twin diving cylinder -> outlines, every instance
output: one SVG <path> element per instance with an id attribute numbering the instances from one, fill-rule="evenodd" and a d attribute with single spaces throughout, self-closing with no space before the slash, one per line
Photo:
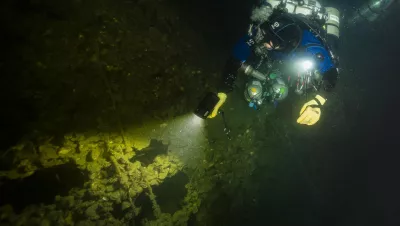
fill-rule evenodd
<path id="1" fill-rule="evenodd" d="M 269 5 L 274 9 L 282 9 L 291 14 L 299 14 L 307 17 L 319 19 L 325 22 L 324 25 L 327 34 L 335 37 L 338 39 L 340 35 L 340 13 L 338 9 L 331 7 L 323 7 L 318 1 L 314 0 L 266 0 L 265 2 Z"/>
<path id="2" fill-rule="evenodd" d="M 341 21 L 341 14 L 338 9 L 331 7 L 323 7 L 318 1 L 314 0 L 265 0 L 265 2 L 273 8 L 278 8 L 283 9 L 290 13 L 295 14 L 301 14 L 307 16 L 313 16 L 326 21 L 325 27 L 328 35 L 332 35 L 339 38 Z M 367 22 L 372 22 L 376 21 L 384 15 L 388 10 L 394 6 L 396 2 L 399 3 L 399 0 L 365 0 L 363 4 L 359 7 L 354 8 L 354 11 L 350 15 L 346 17 L 345 21 L 346 25 L 354 26 L 363 23 Z"/>

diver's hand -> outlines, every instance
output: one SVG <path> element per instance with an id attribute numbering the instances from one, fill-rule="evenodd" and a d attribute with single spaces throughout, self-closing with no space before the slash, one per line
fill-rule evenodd
<path id="1" fill-rule="evenodd" d="M 304 104 L 300 112 L 300 117 L 297 119 L 297 123 L 310 126 L 313 125 L 319 121 L 321 114 L 321 107 L 326 101 L 327 100 L 319 95 L 317 95 L 314 99 Z"/>
<path id="2" fill-rule="evenodd" d="M 218 114 L 219 108 L 223 105 L 226 100 L 227 96 L 225 93 L 218 93 L 217 96 L 219 97 L 219 101 L 214 108 L 212 113 L 207 117 L 209 118 L 213 118 Z"/>

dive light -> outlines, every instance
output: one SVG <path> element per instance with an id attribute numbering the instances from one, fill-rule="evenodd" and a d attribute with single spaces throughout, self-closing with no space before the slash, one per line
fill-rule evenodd
<path id="1" fill-rule="evenodd" d="M 195 115 L 203 119 L 207 119 L 208 117 L 212 112 L 219 101 L 220 100 L 216 93 L 208 92 L 206 95 L 199 104 L 198 106 L 194 112 Z"/>

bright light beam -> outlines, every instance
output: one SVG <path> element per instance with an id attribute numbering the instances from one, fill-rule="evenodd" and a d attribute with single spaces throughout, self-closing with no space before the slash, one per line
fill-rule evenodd
<path id="1" fill-rule="evenodd" d="M 208 144 L 205 129 L 205 121 L 194 114 L 190 113 L 191 114 L 184 115 L 171 120 L 167 122 L 165 129 L 161 135 L 161 139 L 169 144 L 169 150 L 174 154 L 178 156 L 181 160 L 187 164 L 193 164 L 190 160 L 194 160 L 201 156 L 203 153 L 204 148 L 206 148 Z"/>

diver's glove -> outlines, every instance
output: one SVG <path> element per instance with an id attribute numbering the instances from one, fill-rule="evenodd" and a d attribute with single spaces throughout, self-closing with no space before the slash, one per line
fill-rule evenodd
<path id="1" fill-rule="evenodd" d="M 213 118 L 218 114 L 219 108 L 223 105 L 226 100 L 227 96 L 225 93 L 218 93 L 217 96 L 219 97 L 219 101 L 218 102 L 214 108 L 212 112 L 208 117 L 209 118 Z"/>
<path id="2" fill-rule="evenodd" d="M 297 123 L 310 126 L 313 125 L 319 121 L 321 114 L 321 110 L 322 104 L 323 106 L 326 101 L 327 100 L 319 95 L 317 95 L 314 99 L 304 104 L 300 112 L 300 117 L 297 119 Z"/>

